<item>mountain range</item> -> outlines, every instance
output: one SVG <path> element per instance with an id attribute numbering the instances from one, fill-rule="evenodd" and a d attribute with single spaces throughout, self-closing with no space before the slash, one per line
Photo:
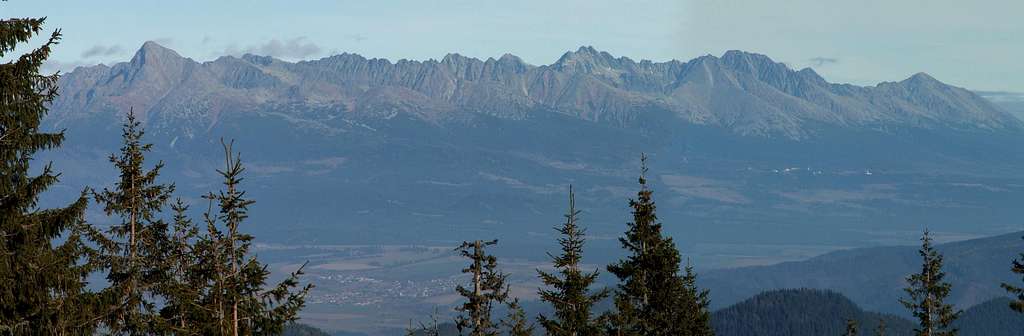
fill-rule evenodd
<path id="1" fill-rule="evenodd" d="M 222 139 L 234 139 L 248 167 L 246 183 L 257 203 L 252 210 L 252 231 L 267 242 L 313 244 L 453 244 L 464 239 L 501 238 L 508 255 L 541 260 L 563 211 L 568 184 L 575 185 L 597 262 L 613 260 L 618 254 L 616 240 L 629 216 L 625 200 L 635 194 L 640 152 L 648 153 L 652 186 L 667 230 L 702 267 L 749 265 L 801 259 L 841 248 L 913 242 L 926 222 L 942 239 L 1000 234 L 1020 229 L 1013 220 L 1024 214 L 1016 199 L 1024 198 L 1024 128 L 1021 121 L 971 91 L 947 85 L 925 74 L 867 87 L 829 83 L 810 69 L 794 70 L 763 55 L 737 51 L 685 61 L 639 62 L 584 46 L 547 65 L 531 65 L 512 55 L 483 60 L 450 54 L 439 61 L 392 61 L 345 54 L 294 63 L 264 56 L 248 55 L 198 62 L 149 41 L 128 62 L 79 68 L 61 77 L 59 93 L 43 126 L 67 130 L 68 141 L 61 150 L 38 157 L 62 168 L 65 190 L 109 186 L 116 176 L 106 157 L 119 147 L 120 125 L 129 109 L 141 117 L 154 150 L 150 158 L 167 162 L 162 179 L 177 183 L 180 196 L 192 203 L 202 203 L 198 196 L 216 188 Z M 99 210 L 90 210 L 90 221 L 107 221 Z"/>
<path id="2" fill-rule="evenodd" d="M 515 121 L 534 113 L 556 113 L 587 121 L 623 126 L 640 122 L 642 113 L 664 112 L 689 123 L 720 127 L 742 135 L 810 139 L 825 126 L 890 130 L 902 128 L 945 128 L 993 131 L 1020 131 L 1024 123 L 969 91 L 944 84 L 922 72 L 900 82 L 888 82 L 868 87 L 828 83 L 811 68 L 795 71 L 760 54 L 730 50 L 720 57 L 706 56 L 687 61 L 638 62 L 587 47 L 566 53 L 552 65 L 533 66 L 510 54 L 484 60 L 449 53 L 441 61 L 367 59 L 356 54 L 343 54 L 317 60 L 291 63 L 264 56 L 221 57 L 211 62 L 195 62 L 153 42 L 146 42 L 128 63 L 76 69 L 62 79 L 63 94 L 54 104 L 53 118 L 67 122 L 99 113 L 120 114 L 133 107 L 148 120 L 170 129 L 185 128 L 188 135 L 196 136 L 216 125 L 228 113 L 283 113 L 295 126 L 314 127 L 325 133 L 337 132 L 346 126 L 337 119 L 351 122 L 388 120 L 400 114 L 432 124 L 471 119 L 476 113 Z"/>

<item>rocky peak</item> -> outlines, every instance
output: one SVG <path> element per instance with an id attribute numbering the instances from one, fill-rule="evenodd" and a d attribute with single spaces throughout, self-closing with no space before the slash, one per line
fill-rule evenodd
<path id="1" fill-rule="evenodd" d="M 567 52 L 556 62 L 551 66 L 561 71 L 584 73 L 601 73 L 620 68 L 620 60 L 615 58 L 607 52 L 602 52 L 597 50 L 591 46 L 582 46 L 576 52 L 571 51 Z M 627 59 L 622 60 L 633 63 Z"/>
<path id="2" fill-rule="evenodd" d="M 918 87 L 927 86 L 944 85 L 944 84 L 928 74 L 923 72 L 919 72 L 901 82 L 901 84 Z"/>
<path id="3" fill-rule="evenodd" d="M 155 65 L 159 65 L 163 63 L 180 61 L 183 57 L 176 52 L 157 43 L 152 41 L 146 41 L 135 54 L 130 62 L 132 64 L 140 67 L 148 64 Z"/>
<path id="4" fill-rule="evenodd" d="M 252 54 L 247 53 L 243 55 L 242 54 L 241 58 L 246 61 L 255 64 L 263 66 L 267 66 L 274 62 L 274 58 L 270 56 L 260 56 Z"/>

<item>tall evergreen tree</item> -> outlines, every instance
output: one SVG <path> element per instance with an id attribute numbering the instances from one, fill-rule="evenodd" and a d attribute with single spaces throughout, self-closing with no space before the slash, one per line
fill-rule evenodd
<path id="1" fill-rule="evenodd" d="M 582 255 L 585 241 L 583 229 L 577 224 L 580 211 L 575 208 L 575 199 L 572 186 L 569 188 L 569 208 L 563 224 L 555 229 L 563 236 L 558 239 L 562 253 L 557 256 L 550 255 L 553 261 L 554 268 L 558 270 L 558 274 L 538 270 L 539 278 L 552 289 L 539 289 L 540 300 L 550 303 L 555 310 L 552 319 L 542 314 L 538 318 L 541 325 L 546 331 L 547 335 L 561 336 L 596 335 L 602 330 L 599 322 L 594 319 L 591 310 L 594 305 L 609 295 L 608 288 L 592 292 L 590 288 L 598 278 L 598 271 L 586 272 L 581 270 Z"/>
<path id="2" fill-rule="evenodd" d="M 202 278 L 207 280 L 209 288 L 203 290 L 203 297 L 199 300 L 202 306 L 192 308 L 200 312 L 189 314 L 203 316 L 201 320 L 196 321 L 199 333 L 227 335 L 280 334 L 287 323 L 294 321 L 305 303 L 305 297 L 312 285 L 299 288 L 298 278 L 302 273 L 302 267 L 278 284 L 268 289 L 264 288 L 269 274 L 268 267 L 249 254 L 253 237 L 240 230 L 241 225 L 248 217 L 248 208 L 255 202 L 245 198 L 245 192 L 240 187 L 244 170 L 239 155 L 234 153 L 230 143 L 223 143 L 225 154 L 225 169 L 218 171 L 223 179 L 225 190 L 203 196 L 212 203 L 204 217 L 207 227 L 207 236 L 200 239 L 195 250 L 199 255 L 199 263 L 204 266 Z M 217 211 L 213 212 L 213 204 L 217 205 Z"/>
<path id="3" fill-rule="evenodd" d="M 1000 285 L 1012 295 L 1016 296 L 1016 298 L 1010 302 L 1010 308 L 1019 313 L 1024 313 L 1024 287 L 1015 286 L 1008 283 L 1004 283 Z M 1024 253 L 1021 253 L 1019 258 L 1012 261 L 1011 271 L 1019 276 L 1024 277 Z"/>
<path id="4" fill-rule="evenodd" d="M 83 219 L 88 200 L 84 191 L 69 206 L 41 210 L 37 203 L 40 195 L 57 182 L 59 175 L 49 163 L 41 167 L 38 175 L 30 175 L 32 159 L 38 151 L 58 148 L 64 140 L 63 132 L 51 133 L 40 130 L 41 121 L 48 111 L 47 105 L 57 96 L 58 74 L 42 75 L 40 69 L 61 37 L 58 29 L 41 46 L 0 65 L 0 334 L 48 335 L 53 334 L 89 334 L 96 326 L 92 315 L 95 296 L 85 290 L 85 278 L 92 270 L 92 266 L 80 262 L 89 251 L 84 241 L 88 228 Z M 23 44 L 43 31 L 44 18 L 0 19 L 0 57 L 9 57 L 19 44 Z"/>
<path id="5" fill-rule="evenodd" d="M 195 304 L 202 296 L 202 291 L 207 279 L 203 277 L 201 264 L 197 263 L 202 252 L 197 246 L 198 242 L 199 230 L 187 215 L 189 207 L 179 198 L 170 206 L 174 213 L 173 222 L 173 232 L 170 247 L 164 251 L 164 259 L 165 267 L 170 270 L 171 276 L 165 279 L 158 289 L 165 302 L 160 311 L 163 330 L 167 330 L 180 335 L 190 335 L 196 333 L 196 321 L 201 319 L 190 313 Z"/>
<path id="6" fill-rule="evenodd" d="M 877 327 L 875 330 L 875 336 L 885 336 L 887 331 L 887 327 L 884 319 L 880 319 Z"/>
<path id="7" fill-rule="evenodd" d="M 851 319 L 847 319 L 846 324 L 846 330 L 844 334 L 844 336 L 857 336 L 858 334 L 858 325 L 856 320 Z"/>
<path id="8" fill-rule="evenodd" d="M 687 258 L 687 264 L 684 270 L 683 280 L 685 293 L 684 298 L 688 298 L 684 302 L 684 315 L 689 317 L 687 327 L 689 331 L 688 335 L 713 335 L 714 331 L 711 324 L 710 297 L 709 289 L 700 289 L 697 285 L 697 275 L 691 262 Z"/>
<path id="9" fill-rule="evenodd" d="M 917 336 L 955 336 L 959 330 L 951 326 L 961 312 L 945 302 L 951 290 L 951 285 L 944 280 L 945 273 L 942 269 L 943 263 L 943 256 L 934 249 L 929 231 L 925 230 L 922 239 L 922 246 L 918 253 L 922 258 L 922 268 L 920 273 L 913 274 L 907 277 L 908 287 L 904 289 L 908 298 L 899 300 L 919 322 L 919 328 L 915 330 Z"/>
<path id="10" fill-rule="evenodd" d="M 470 265 L 461 271 L 472 276 L 472 288 L 468 289 L 460 285 L 455 290 L 467 300 L 455 310 L 461 313 L 456 318 L 456 326 L 460 333 L 468 331 L 470 336 L 493 336 L 501 334 L 499 328 L 491 319 L 492 309 L 496 304 L 503 303 L 508 299 L 509 292 L 506 282 L 507 275 L 497 270 L 497 258 L 486 253 L 486 247 L 496 245 L 498 240 L 484 241 L 477 240 L 472 242 L 465 242 L 456 249 L 462 256 L 471 260 Z"/>
<path id="11" fill-rule="evenodd" d="M 605 318 L 609 321 L 608 332 L 614 335 L 671 335 L 676 336 L 711 335 L 712 329 L 698 312 L 702 304 L 698 296 L 688 289 L 687 280 L 678 274 L 681 257 L 672 239 L 662 235 L 651 190 L 647 186 L 646 156 L 641 156 L 640 190 L 637 199 L 629 201 L 634 219 L 620 241 L 629 254 L 625 259 L 608 266 L 609 271 L 618 277 L 620 283 L 614 297 L 616 312 Z"/>
<path id="12" fill-rule="evenodd" d="M 504 327 L 505 335 L 512 336 L 532 336 L 536 326 L 530 322 L 525 313 L 517 298 L 510 301 L 507 306 L 508 310 L 506 318 L 501 321 L 501 325 Z"/>
<path id="13" fill-rule="evenodd" d="M 152 145 L 143 143 L 144 130 L 131 109 L 123 128 L 123 144 L 118 155 L 110 155 L 109 160 L 119 171 L 120 176 L 113 189 L 104 188 L 102 192 L 94 192 L 95 201 L 102 206 L 107 215 L 119 217 L 120 223 L 111 226 L 105 235 L 98 235 L 94 237 L 102 249 L 102 263 L 108 270 L 107 279 L 110 285 L 103 293 L 110 306 L 104 311 L 106 326 L 112 334 L 140 335 L 156 333 L 160 324 L 156 306 L 157 287 L 166 280 L 170 271 L 164 267 L 164 254 L 170 243 L 167 225 L 159 216 L 174 190 L 174 185 L 156 182 L 164 162 L 158 162 L 149 171 L 145 167 L 145 155 L 152 149 Z"/>

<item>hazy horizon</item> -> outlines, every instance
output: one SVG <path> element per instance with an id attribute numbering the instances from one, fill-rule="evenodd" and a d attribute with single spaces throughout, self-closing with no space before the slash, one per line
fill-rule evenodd
<path id="1" fill-rule="evenodd" d="M 90 5 L 69 1 L 47 4 L 13 1 L 6 6 L 10 17 L 49 16 L 53 26 L 65 29 L 65 40 L 55 52 L 49 68 L 68 70 L 75 66 L 126 60 L 143 41 L 154 40 L 198 61 L 248 52 L 291 60 L 314 59 L 347 51 L 371 58 L 426 60 L 454 53 L 484 59 L 512 53 L 532 64 L 550 64 L 566 51 L 589 45 L 617 56 L 656 61 L 684 60 L 734 49 L 765 54 L 796 69 L 812 67 L 831 82 L 871 85 L 905 78 L 924 71 L 945 82 L 979 91 L 1024 91 L 1024 65 L 1015 59 L 1024 49 L 1014 38 L 1024 32 L 1013 16 L 1024 9 L 1024 3 L 988 0 L 983 3 L 906 1 L 895 3 L 879 1 L 848 3 L 828 3 L 804 0 L 784 3 L 685 1 L 643 1 L 626 4 L 606 1 L 569 1 L 552 4 L 534 1 L 496 4 L 456 1 L 434 4 L 398 1 L 390 5 L 354 2 L 312 1 L 299 6 L 263 1 L 243 4 L 236 2 L 153 4 L 142 6 L 123 0 Z"/>

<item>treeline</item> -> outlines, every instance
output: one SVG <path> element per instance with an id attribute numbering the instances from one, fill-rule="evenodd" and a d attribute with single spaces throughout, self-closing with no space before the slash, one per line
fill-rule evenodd
<path id="1" fill-rule="evenodd" d="M 832 320 L 798 325 L 819 327 L 823 330 L 783 330 L 793 325 L 791 311 L 761 312 L 754 315 L 739 315 L 750 312 L 724 310 L 716 314 L 716 318 L 741 319 L 745 321 L 711 321 L 709 292 L 696 286 L 697 276 L 690 261 L 681 271 L 682 258 L 671 237 L 663 236 L 651 190 L 647 183 L 646 156 L 641 155 L 638 197 L 629 201 L 633 220 L 619 241 L 627 256 L 605 268 L 620 280 L 614 289 L 592 288 L 600 271 L 581 269 L 585 230 L 579 224 L 573 189 L 569 187 L 569 203 L 564 223 L 555 229 L 559 234 L 560 254 L 552 256 L 553 273 L 538 270 L 538 277 L 546 286 L 538 290 L 541 301 L 549 305 L 554 314 L 536 316 L 539 326 L 532 324 L 519 305 L 518 299 L 510 298 L 506 275 L 498 270 L 496 257 L 485 252 L 487 247 L 497 244 L 497 240 L 465 242 L 457 250 L 472 262 L 463 272 L 471 275 L 473 288 L 456 288 L 466 302 L 455 309 L 459 314 L 454 320 L 457 334 L 477 336 L 490 335 L 532 336 L 535 331 L 547 335 L 712 335 L 718 330 L 735 335 L 739 329 L 764 328 L 773 332 L 782 329 L 786 335 L 817 335 L 838 323 L 845 323 L 844 335 L 887 335 L 892 324 L 903 324 L 902 320 L 880 315 L 877 319 L 865 319 L 866 314 L 851 303 L 831 312 L 817 311 L 813 316 Z M 953 336 L 959 333 L 957 320 L 963 312 L 945 302 L 952 289 L 943 270 L 943 257 L 933 246 L 930 231 L 924 230 L 920 246 L 921 270 L 908 276 L 904 296 L 899 301 L 918 322 L 912 333 L 921 336 Z M 409 327 L 407 335 L 447 335 L 435 316 L 430 323 Z M 1001 285 L 1018 297 L 1009 303 L 1009 309 L 1022 312 L 1024 289 L 1008 284 Z M 793 296 L 772 296 L 780 301 L 767 304 L 776 308 L 799 307 Z M 491 320 L 491 309 L 498 304 L 507 304 L 508 315 L 496 321 Z M 593 312 L 594 304 L 610 296 L 615 306 L 609 311 Z M 1024 253 L 1012 263 L 1012 272 L 1024 275 Z M 764 334 L 752 329 L 751 335 Z"/>
<path id="2" fill-rule="evenodd" d="M 727 308 L 714 312 L 713 323 L 716 333 L 730 336 L 805 336 L 838 335 L 854 333 L 853 328 L 865 335 L 873 335 L 875 331 L 884 330 L 891 336 L 909 335 L 914 326 L 911 322 L 895 316 L 863 311 L 853 302 L 841 294 L 832 291 L 812 289 L 785 289 L 764 292 Z"/>
<path id="3" fill-rule="evenodd" d="M 270 273 L 250 252 L 253 237 L 243 230 L 251 204 L 242 187 L 244 167 L 229 143 L 224 143 L 225 159 L 220 175 L 224 189 L 203 195 L 207 209 L 197 224 L 188 214 L 189 205 L 174 196 L 174 185 L 160 180 L 161 161 L 147 168 L 146 156 L 152 147 L 143 140 L 144 132 L 130 110 L 123 129 L 121 149 L 109 159 L 120 176 L 114 185 L 100 190 L 84 189 L 72 203 L 62 208 L 41 209 L 36 205 L 41 194 L 57 183 L 60 176 L 51 165 L 36 166 L 32 159 L 38 151 L 58 148 L 64 140 L 63 132 L 47 133 L 39 129 L 49 103 L 56 97 L 58 75 L 40 75 L 40 68 L 62 36 L 58 30 L 41 46 L 0 66 L 0 273 L 0 335 L 89 335 L 98 333 L 117 335 L 280 335 L 287 323 L 296 320 L 310 286 L 299 286 L 301 268 L 278 284 L 266 284 Z M 44 18 L 0 20 L 0 56 L 6 56 L 42 31 Z M 85 221 L 85 212 L 91 200 L 116 223 L 103 229 Z M 88 290 L 86 278 L 94 274 L 105 274 L 107 288 Z"/>
<path id="4" fill-rule="evenodd" d="M 580 226 L 573 189 L 569 188 L 568 207 L 564 222 L 555 229 L 559 234 L 560 253 L 551 255 L 553 272 L 537 271 L 537 276 L 546 286 L 537 291 L 541 300 L 554 308 L 550 316 L 542 314 L 536 317 L 538 325 L 522 309 L 517 298 L 510 297 L 507 276 L 498 269 L 497 257 L 487 253 L 487 248 L 496 244 L 498 240 L 464 242 L 456 251 L 471 261 L 463 271 L 471 276 L 470 287 L 459 286 L 456 290 L 465 300 L 454 310 L 458 313 L 453 322 L 459 335 L 484 336 L 497 335 L 526 336 L 541 332 L 547 335 L 652 335 L 694 336 L 712 335 L 709 293 L 696 286 L 697 275 L 689 261 L 681 271 L 682 257 L 672 238 L 662 235 L 662 225 L 658 220 L 653 194 L 647 183 L 646 156 L 641 156 L 641 169 L 637 197 L 629 201 L 633 219 L 619 240 L 627 256 L 605 268 L 620 281 L 615 289 L 593 288 L 600 270 L 587 270 L 582 267 L 585 230 Z M 444 331 L 445 323 L 439 323 L 436 318 L 407 330 L 407 335 L 448 335 Z M 609 297 L 613 300 L 614 309 L 600 314 L 594 311 L 595 304 Z M 506 305 L 507 315 L 498 319 L 492 318 L 492 310 L 499 305 Z"/>

